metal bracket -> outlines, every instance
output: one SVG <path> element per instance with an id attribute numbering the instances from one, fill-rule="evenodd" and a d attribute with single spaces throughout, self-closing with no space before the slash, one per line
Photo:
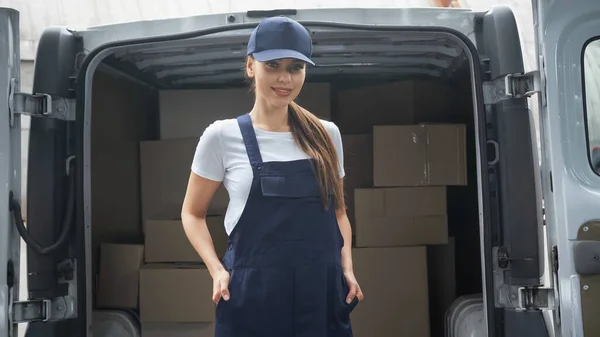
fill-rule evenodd
<path id="1" fill-rule="evenodd" d="M 526 310 L 551 310 L 555 308 L 555 293 L 553 288 L 543 287 L 520 287 L 518 290 L 518 302 L 520 305 L 520 307 L 515 309 Z"/>
<path id="2" fill-rule="evenodd" d="M 75 100 L 58 97 L 52 97 L 51 95 L 42 93 L 38 94 L 31 94 L 16 92 L 18 85 L 17 80 L 13 78 L 10 83 L 9 102 L 10 122 L 11 126 L 14 125 L 14 114 L 26 115 L 32 117 L 46 117 L 69 121 L 74 121 L 76 115 L 75 104 Z"/>
<path id="3" fill-rule="evenodd" d="M 68 296 L 60 297 L 51 300 L 47 299 L 14 302 L 12 307 L 13 315 L 13 323 L 43 322 L 64 320 L 73 317 L 75 313 L 74 310 L 73 299 Z"/>
<path id="4" fill-rule="evenodd" d="M 508 74 L 497 78 L 491 81 L 484 82 L 483 87 L 484 105 L 495 104 L 508 99 L 530 97 L 536 93 L 541 92 L 542 85 L 539 71 L 534 71 L 522 74 Z"/>
<path id="5" fill-rule="evenodd" d="M 12 323 L 46 322 L 53 321 L 60 321 L 75 318 L 77 317 L 76 292 L 77 291 L 76 266 L 75 260 L 68 259 L 60 263 L 57 267 L 61 277 L 58 281 L 59 283 L 68 284 L 68 295 L 51 299 L 38 299 L 23 301 L 13 302 L 11 309 Z"/>
<path id="6" fill-rule="evenodd" d="M 528 311 L 543 310 L 551 309 L 555 307 L 555 292 L 553 287 L 525 287 L 511 284 L 506 280 L 505 273 L 509 270 L 511 259 L 504 247 L 493 247 L 493 268 L 495 295 L 495 306 L 498 308 L 508 308 L 516 310 Z"/>

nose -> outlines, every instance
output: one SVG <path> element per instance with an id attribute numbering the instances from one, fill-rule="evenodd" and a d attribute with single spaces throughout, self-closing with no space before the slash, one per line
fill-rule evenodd
<path id="1" fill-rule="evenodd" d="M 287 71 L 281 71 L 278 78 L 278 82 L 285 84 L 291 82 L 291 74 Z"/>

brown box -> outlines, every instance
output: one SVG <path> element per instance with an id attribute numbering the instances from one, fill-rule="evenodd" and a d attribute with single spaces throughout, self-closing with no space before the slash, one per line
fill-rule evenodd
<path id="1" fill-rule="evenodd" d="M 399 336 L 422 337 L 429 337 L 429 318 L 426 252 L 426 247 L 395 247 L 391 248 L 353 248 L 354 272 L 366 298 L 360 303 L 350 315 L 355 337 L 394 337 Z"/>
<path id="2" fill-rule="evenodd" d="M 426 124 L 428 125 L 392 126 L 374 126 L 374 186 L 379 187 L 402 186 L 435 186 L 466 185 L 467 180 L 466 165 L 466 126 L 461 124 Z"/>
<path id="3" fill-rule="evenodd" d="M 140 318 L 142 322 L 196 323 L 209 322 L 214 322 L 214 304 L 212 300 L 212 294 L 213 284 L 211 276 L 205 266 L 201 265 L 167 264 L 148 264 L 143 266 L 140 272 Z"/>
<path id="4" fill-rule="evenodd" d="M 123 244 L 102 244 L 100 247 L 100 262 L 98 288 L 96 300 L 96 306 L 99 308 L 114 308 L 133 309 L 138 307 L 139 272 L 143 262 L 143 253 L 144 249 L 143 245 Z"/>
<path id="5" fill-rule="evenodd" d="M 191 165 L 199 138 L 187 138 L 185 139 L 177 139 L 157 141 L 145 141 L 140 143 L 141 169 L 142 220 L 161 219 L 167 220 L 180 219 L 181 211 L 191 170 Z M 222 184 L 215 194 L 208 210 L 208 215 L 224 215 L 228 206 L 229 196 Z"/>
<path id="6" fill-rule="evenodd" d="M 344 152 L 344 167 L 345 171 L 344 186 L 347 210 L 347 214 L 353 227 L 355 226 L 354 205 L 354 190 L 357 188 L 369 188 L 373 186 L 373 140 L 372 135 L 342 135 L 342 139 Z"/>
<path id="7" fill-rule="evenodd" d="M 202 262 L 202 260 L 192 245 L 187 237 L 181 221 L 179 220 L 149 220 L 145 222 L 145 263 L 152 263 L 179 262 Z M 222 258 L 228 246 L 228 236 L 224 227 L 224 216 L 213 216 L 206 219 L 209 230 L 218 256 Z"/>
<path id="8" fill-rule="evenodd" d="M 433 187 L 414 187 L 355 189 L 356 238 L 355 247 L 385 247 L 423 245 L 432 244 L 442 244 L 447 243 L 448 233 L 446 205 L 446 188 L 442 186 Z"/>
<path id="9" fill-rule="evenodd" d="M 336 99 L 336 108 L 335 121 L 343 134 L 371 134 L 373 125 L 393 125 L 414 124 L 414 101 L 413 96 L 414 88 L 412 82 L 408 81 L 401 82 L 397 82 L 373 85 L 371 84 L 359 87 L 343 89 L 338 92 Z"/>
<path id="10" fill-rule="evenodd" d="M 161 323 L 145 322 L 141 324 L 141 337 L 214 337 L 214 323 Z"/>

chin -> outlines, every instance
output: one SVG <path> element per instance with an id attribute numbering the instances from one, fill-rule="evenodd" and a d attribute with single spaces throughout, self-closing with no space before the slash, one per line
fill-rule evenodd
<path id="1" fill-rule="evenodd" d="M 280 108 L 286 108 L 293 100 L 294 99 L 284 98 L 275 98 L 271 100 L 270 99 L 270 104 L 275 107 Z"/>

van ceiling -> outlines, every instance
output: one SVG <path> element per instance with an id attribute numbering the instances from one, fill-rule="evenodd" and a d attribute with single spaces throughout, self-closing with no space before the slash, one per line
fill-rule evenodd
<path id="1" fill-rule="evenodd" d="M 308 68 L 307 81 L 329 81 L 368 78 L 379 80 L 422 77 L 450 78 L 459 67 L 464 66 L 467 59 L 461 46 L 446 34 L 430 32 L 391 32 L 344 30 L 325 30 L 311 29 L 314 44 L 313 59 L 318 66 Z M 105 60 L 107 64 L 140 78 L 160 89 L 175 89 L 244 84 L 243 68 L 249 29 L 209 35 L 192 39 L 132 45 L 121 49 Z"/>

